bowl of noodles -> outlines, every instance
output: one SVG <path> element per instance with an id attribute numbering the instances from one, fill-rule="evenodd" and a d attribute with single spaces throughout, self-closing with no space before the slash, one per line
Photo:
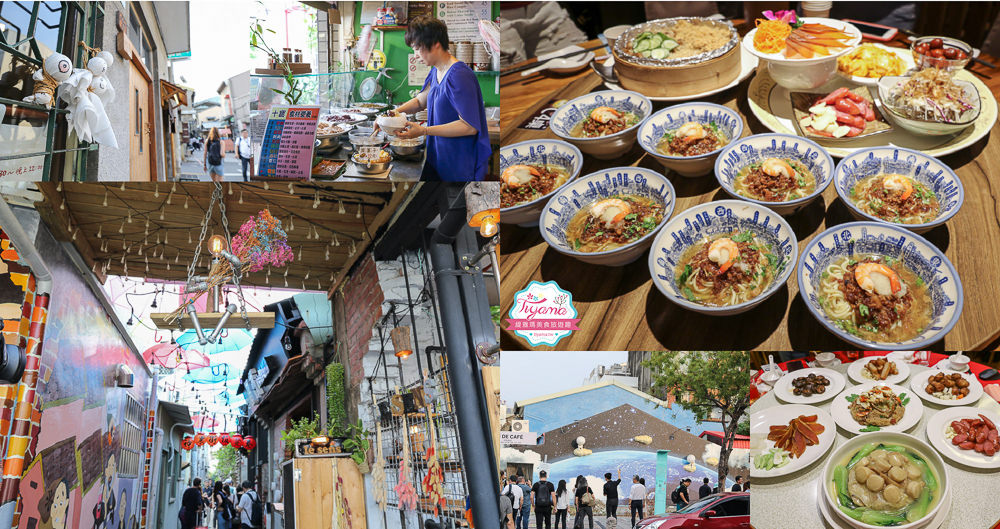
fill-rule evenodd
<path id="1" fill-rule="evenodd" d="M 919 234 L 943 224 L 958 212 L 964 202 L 964 189 L 959 178 L 946 164 L 935 158 L 918 151 L 898 147 L 886 146 L 861 149 L 842 159 L 835 170 L 834 185 L 840 198 L 849 208 L 853 216 L 859 220 L 872 220 L 898 225 Z"/>
<path id="2" fill-rule="evenodd" d="M 800 293 L 810 311 L 823 326 L 842 339 L 865 349 L 912 350 L 922 349 L 943 339 L 956 323 L 962 311 L 964 296 L 961 281 L 956 270 L 945 254 L 924 238 L 902 227 L 879 222 L 864 221 L 841 224 L 816 235 L 802 250 L 797 272 Z"/>
<path id="3" fill-rule="evenodd" d="M 583 176 L 561 187 L 548 200 L 539 219 L 539 229 L 544 240 L 554 250 L 587 263 L 608 266 L 621 266 L 635 261 L 648 249 L 657 233 L 673 212 L 676 196 L 672 185 L 666 177 L 652 170 L 640 167 L 616 167 Z"/>
<path id="4" fill-rule="evenodd" d="M 521 142 L 503 146 L 500 151 L 501 181 L 500 187 L 501 201 L 500 213 L 502 222 L 527 226 L 535 226 L 549 196 L 578 176 L 582 168 L 583 158 L 579 149 L 572 145 L 561 140 L 541 139 Z"/>
<path id="5" fill-rule="evenodd" d="M 697 205 L 677 215 L 665 225 L 653 243 L 648 260 L 648 264 L 654 284 L 667 299 L 688 310 L 711 315 L 728 315 L 742 313 L 760 304 L 783 286 L 790 276 L 797 256 L 797 239 L 789 223 L 777 213 L 761 205 L 735 200 L 724 200 Z"/>
<path id="6" fill-rule="evenodd" d="M 774 133 L 765 133 L 746 137 L 726 145 L 715 161 L 715 175 L 721 186 L 733 197 L 768 207 L 783 215 L 791 214 L 804 207 L 821 195 L 833 179 L 834 163 L 829 153 L 814 141 L 797 136 Z"/>
<path id="7" fill-rule="evenodd" d="M 737 111 L 724 106 L 711 103 L 691 102 L 666 108 L 655 113 L 642 123 L 637 133 L 640 146 L 659 161 L 664 167 L 686 177 L 702 176 L 711 172 L 718 154 L 730 142 L 741 137 L 743 130 L 743 119 Z"/>
<path id="8" fill-rule="evenodd" d="M 605 90 L 584 95 L 569 101 L 558 108 L 550 120 L 550 130 L 562 139 L 578 147 L 582 152 L 600 159 L 613 159 L 632 148 L 636 140 L 636 130 L 652 111 L 652 102 L 641 94 L 626 90 Z"/>

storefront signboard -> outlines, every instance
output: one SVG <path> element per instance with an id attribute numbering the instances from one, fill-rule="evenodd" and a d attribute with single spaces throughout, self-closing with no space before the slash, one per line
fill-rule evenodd
<path id="1" fill-rule="evenodd" d="M 262 143 L 256 175 L 256 179 L 308 179 L 311 173 L 316 127 L 320 111 L 319 106 L 299 106 L 275 105 L 270 108 Z"/>

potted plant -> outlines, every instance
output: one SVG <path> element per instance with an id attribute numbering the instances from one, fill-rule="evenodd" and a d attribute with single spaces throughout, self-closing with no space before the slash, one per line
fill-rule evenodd
<path id="1" fill-rule="evenodd" d="M 344 440 L 343 445 L 344 449 L 351 452 L 351 457 L 358 466 L 362 473 L 368 473 L 370 469 L 367 459 L 368 450 L 370 449 L 370 442 L 368 438 L 370 432 L 365 429 L 360 418 L 356 424 L 350 424 L 348 428 L 348 437 Z"/>
<path id="2" fill-rule="evenodd" d="M 297 421 L 293 419 L 290 423 L 290 428 L 282 431 L 280 435 L 285 448 L 285 455 L 286 459 L 290 458 L 295 449 L 295 442 L 299 439 L 311 439 L 319 434 L 319 417 L 317 413 L 311 418 L 303 417 Z"/>

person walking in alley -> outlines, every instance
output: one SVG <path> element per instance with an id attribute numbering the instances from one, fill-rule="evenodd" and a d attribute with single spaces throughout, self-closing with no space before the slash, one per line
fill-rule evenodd
<path id="1" fill-rule="evenodd" d="M 713 490 L 709 483 L 709 478 L 703 478 L 703 485 L 700 486 L 699 491 L 699 499 L 706 497 L 712 494 Z"/>
<path id="2" fill-rule="evenodd" d="M 531 503 L 530 499 L 531 491 L 531 484 L 530 479 L 528 479 L 523 476 L 518 476 L 518 486 L 522 491 L 521 511 L 519 516 L 518 529 L 529 529 L 530 513 Z"/>
<path id="3" fill-rule="evenodd" d="M 537 529 L 551 529 L 551 515 L 552 507 L 555 503 L 555 488 L 551 482 L 547 481 L 547 472 L 543 470 L 539 472 L 539 481 L 532 486 L 531 492 L 532 502 L 535 508 L 536 522 Z"/>
<path id="4" fill-rule="evenodd" d="M 691 483 L 691 479 L 682 479 L 672 494 L 671 499 L 674 503 L 677 511 L 686 506 L 690 501 L 688 487 Z"/>
<path id="5" fill-rule="evenodd" d="M 585 517 L 589 519 L 589 529 L 593 529 L 594 525 L 593 516 L 593 506 L 596 502 L 591 488 L 587 485 L 587 481 L 582 475 L 578 475 L 575 486 L 575 503 L 577 508 L 577 512 L 574 523 L 574 529 L 583 529 L 583 522 Z"/>
<path id="6" fill-rule="evenodd" d="M 640 479 L 638 475 L 633 476 L 633 484 L 630 490 L 629 496 L 630 500 L 631 526 L 633 528 L 636 526 L 637 522 L 642 520 L 643 516 L 643 503 L 646 493 L 646 489 L 644 485 L 640 483 Z"/>
<path id="7" fill-rule="evenodd" d="M 510 475 L 508 479 L 508 483 L 501 493 L 508 496 L 511 501 L 513 512 L 512 516 L 515 529 L 518 528 L 519 519 L 521 511 L 521 506 L 523 502 L 523 490 L 517 484 L 518 476 Z"/>
<path id="8" fill-rule="evenodd" d="M 556 513 L 554 529 L 559 529 L 559 522 L 562 521 L 562 529 L 567 529 L 567 520 L 568 508 L 571 502 L 572 495 L 568 489 L 565 480 L 560 480 L 555 493 L 556 497 Z"/>
<path id="9" fill-rule="evenodd" d="M 253 171 L 253 154 L 252 145 L 248 134 L 248 130 L 244 127 L 239 138 L 237 138 L 235 147 L 236 153 L 241 162 L 242 170 L 242 175 L 244 182 L 249 182 L 248 169 L 251 175 Z"/>
<path id="10" fill-rule="evenodd" d="M 203 164 L 204 170 L 208 172 L 211 179 L 215 182 L 222 182 L 224 173 L 223 163 L 224 157 L 221 146 L 221 141 L 217 127 L 212 127 L 209 132 L 205 150 L 203 157 Z"/>
<path id="11" fill-rule="evenodd" d="M 249 480 L 242 483 L 243 494 L 239 501 L 239 505 L 237 511 L 240 515 L 241 529 L 261 529 L 263 525 L 263 511 L 261 502 L 257 492 L 253 489 L 253 485 Z"/>
<path id="12" fill-rule="evenodd" d="M 181 508 L 179 516 L 181 523 L 181 529 L 194 529 L 197 521 L 198 514 L 201 510 L 203 505 L 201 494 L 201 478 L 195 478 L 192 483 L 192 486 L 186 489 L 182 495 Z"/>
<path id="13" fill-rule="evenodd" d="M 513 511 L 514 512 L 509 496 L 502 494 L 499 497 L 499 505 L 501 516 L 501 529 L 514 529 Z"/>
<path id="14" fill-rule="evenodd" d="M 618 488 L 621 482 L 621 467 L 618 467 L 618 480 L 612 481 L 612 474 L 609 472 L 604 475 L 606 481 L 603 486 L 603 491 L 605 498 L 607 515 L 617 517 L 617 508 L 619 503 Z"/>
<path id="15" fill-rule="evenodd" d="M 229 496 L 226 488 L 222 482 L 217 480 L 215 482 L 212 494 L 212 499 L 214 506 L 214 520 L 215 524 L 218 529 L 230 529 L 230 522 L 231 518 L 230 505 L 231 507 Z"/>
<path id="16" fill-rule="evenodd" d="M 731 487 L 731 492 L 742 492 L 743 490 L 742 482 L 743 480 L 743 476 L 736 476 L 735 480 L 735 484 Z"/>

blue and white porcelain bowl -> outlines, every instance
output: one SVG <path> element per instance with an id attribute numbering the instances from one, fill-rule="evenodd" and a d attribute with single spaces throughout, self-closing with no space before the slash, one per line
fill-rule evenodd
<path id="1" fill-rule="evenodd" d="M 655 113 L 642 123 L 638 131 L 638 140 L 641 147 L 660 162 L 665 167 L 685 177 L 703 176 L 711 172 L 715 162 L 724 145 L 711 152 L 694 156 L 672 156 L 661 153 L 657 148 L 665 133 L 676 130 L 687 122 L 697 122 L 703 125 L 714 123 L 726 138 L 726 144 L 740 138 L 744 128 L 742 116 L 735 110 L 714 103 L 692 102 L 666 108 Z"/>
<path id="2" fill-rule="evenodd" d="M 625 265 L 638 259 L 651 245 L 656 234 L 669 219 L 675 206 L 676 198 L 674 188 L 668 179 L 655 171 L 640 167 L 617 167 L 583 176 L 560 188 L 548 201 L 539 219 L 540 232 L 547 244 L 557 251 L 587 263 L 609 266 Z M 566 238 L 566 227 L 577 213 L 595 201 L 622 194 L 629 194 L 651 198 L 664 204 L 663 220 L 658 226 L 636 241 L 612 250 L 601 252 L 577 252 Z"/>
<path id="3" fill-rule="evenodd" d="M 835 167 L 833 160 L 829 153 L 815 142 L 798 136 L 774 133 L 765 133 L 746 137 L 730 143 L 720 152 L 715 163 L 715 175 L 721 186 L 734 198 L 765 206 L 783 215 L 789 215 L 808 205 L 820 195 L 832 181 Z M 767 202 L 740 195 L 734 190 L 734 182 L 740 170 L 749 165 L 772 157 L 796 160 L 810 170 L 816 179 L 816 187 L 812 193 L 804 197 L 784 202 Z"/>
<path id="4" fill-rule="evenodd" d="M 632 148 L 636 140 L 636 130 L 652 111 L 652 103 L 648 98 L 636 92 L 624 90 L 605 90 L 584 95 L 569 101 L 559 107 L 550 120 L 550 128 L 554 134 L 576 146 L 583 152 L 599 159 L 611 159 L 619 157 Z M 572 136 L 571 132 L 574 127 L 589 116 L 591 111 L 600 106 L 607 106 L 619 111 L 635 113 L 639 119 L 635 125 L 613 134 L 599 137 L 589 138 Z"/>
<path id="5" fill-rule="evenodd" d="M 742 313 L 760 304 L 784 285 L 789 278 L 797 257 L 797 239 L 789 223 L 777 213 L 764 206 L 736 200 L 722 200 L 697 205 L 678 214 L 665 225 L 653 243 L 648 260 L 648 264 L 654 285 L 669 300 L 686 309 L 709 315 L 722 316 Z M 739 304 L 721 307 L 704 305 L 690 301 L 681 292 L 676 282 L 675 270 L 682 255 L 692 245 L 705 237 L 748 230 L 771 246 L 783 265 L 778 275 L 769 287 L 757 297 Z"/>
<path id="6" fill-rule="evenodd" d="M 856 219 L 883 222 L 905 228 L 917 233 L 922 233 L 943 224 L 958 212 L 964 202 L 964 189 L 959 178 L 947 165 L 935 158 L 918 151 L 897 147 L 886 146 L 861 149 L 842 159 L 837 165 L 835 172 L 834 183 L 837 193 Z M 851 190 L 860 180 L 879 174 L 900 174 L 914 179 L 933 191 L 937 197 L 941 208 L 938 217 L 930 222 L 918 224 L 905 224 L 888 221 L 862 211 L 851 198 Z"/>
<path id="7" fill-rule="evenodd" d="M 526 141 L 501 147 L 500 154 L 500 162 L 501 172 L 511 166 L 520 164 L 533 165 L 553 165 L 561 167 L 570 174 L 563 187 L 573 181 L 580 173 L 583 162 L 582 154 L 578 148 L 564 141 L 548 139 Z M 500 210 L 500 222 L 530 226 L 537 226 L 539 216 L 549 197 L 560 188 L 556 188 L 549 193 L 534 200 Z"/>
<path id="8" fill-rule="evenodd" d="M 926 239 L 901 227 L 879 222 L 853 222 L 835 226 L 815 236 L 803 249 L 797 269 L 797 275 L 800 294 L 814 317 L 831 332 L 846 341 L 866 350 L 920 350 L 940 340 L 956 325 L 962 310 L 964 298 L 961 281 L 955 268 L 945 255 Z M 820 283 L 824 272 L 831 263 L 843 257 L 864 254 L 874 254 L 898 259 L 928 286 L 933 306 L 932 322 L 915 338 L 901 343 L 890 343 L 865 340 L 841 329 L 827 315 L 819 302 Z"/>

